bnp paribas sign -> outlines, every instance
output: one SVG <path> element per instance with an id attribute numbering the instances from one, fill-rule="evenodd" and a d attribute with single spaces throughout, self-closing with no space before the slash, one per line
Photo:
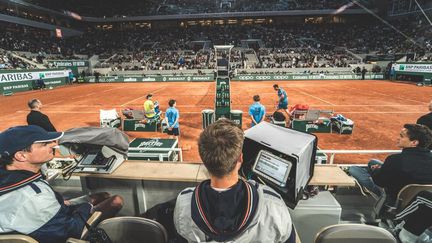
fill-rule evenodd
<path id="1" fill-rule="evenodd" d="M 432 73 L 432 63 L 416 63 L 414 64 L 396 64 L 395 70 L 397 71 L 404 72 L 413 72 L 428 73 Z"/>
<path id="2" fill-rule="evenodd" d="M 8 82 L 27 81 L 31 80 L 44 79 L 61 78 L 68 77 L 68 71 L 64 70 L 49 70 L 45 71 L 40 71 L 18 72 L 5 72 L 0 73 L 0 83 Z"/>

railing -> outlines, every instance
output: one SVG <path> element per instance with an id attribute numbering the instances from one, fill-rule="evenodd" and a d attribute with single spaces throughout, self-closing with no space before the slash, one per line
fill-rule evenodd
<path id="1" fill-rule="evenodd" d="M 402 151 L 400 150 L 318 150 L 317 153 L 319 152 L 327 154 L 331 155 L 330 156 L 330 158 L 328 164 L 334 164 L 334 158 L 336 154 L 390 154 L 399 153 Z M 341 166 L 353 166 L 354 164 L 336 164 L 336 165 Z M 365 164 L 356 164 L 354 165 L 367 165 Z"/>

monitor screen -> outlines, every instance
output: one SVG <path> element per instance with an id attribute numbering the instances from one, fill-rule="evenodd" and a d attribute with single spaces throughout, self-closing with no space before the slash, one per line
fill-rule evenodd
<path id="1" fill-rule="evenodd" d="M 252 170 L 259 175 L 269 180 L 282 187 L 286 186 L 286 182 L 292 166 L 292 163 L 288 161 L 265 150 L 262 150 L 259 152 Z"/>
<path id="2" fill-rule="evenodd" d="M 98 154 L 87 154 L 83 160 L 81 162 L 82 165 L 89 165 L 93 164 L 93 162 L 95 159 L 97 155 Z"/>

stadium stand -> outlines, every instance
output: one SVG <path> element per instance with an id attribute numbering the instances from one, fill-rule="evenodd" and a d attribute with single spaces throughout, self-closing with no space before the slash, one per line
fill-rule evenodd
<path id="1" fill-rule="evenodd" d="M 314 106 L 325 102 L 327 106 L 352 106 L 359 110 L 345 111 L 355 119 L 363 112 L 360 107 L 365 106 L 367 120 L 378 120 L 378 114 L 399 114 L 387 116 L 398 124 L 403 114 L 416 114 L 416 106 L 423 102 L 409 88 L 397 94 L 352 88 L 358 94 L 365 93 L 368 98 L 359 102 L 341 97 L 335 101 L 329 98 L 321 99 L 318 89 L 311 95 L 308 91 L 331 78 L 348 75 L 348 79 L 360 78 L 362 70 L 377 74 L 389 73 L 394 63 L 427 62 L 428 69 L 432 60 L 432 25 L 420 13 L 419 5 L 428 5 L 427 14 L 432 14 L 431 0 L 358 0 L 354 2 L 347 0 L 125 0 L 0 0 L 0 70 L 3 92 L 2 107 L 6 107 L 4 100 L 16 98 L 14 89 L 34 95 L 35 82 L 46 80 L 49 90 L 37 92 L 47 94 L 47 111 L 62 117 L 62 122 L 67 122 L 71 113 L 77 118 L 82 111 L 86 119 L 106 105 L 110 99 L 119 99 L 112 103 L 113 113 L 120 107 L 141 113 L 143 108 L 133 109 L 150 86 L 164 102 L 166 98 L 178 98 L 185 120 L 184 139 L 190 140 L 191 130 L 202 132 L 193 119 L 201 108 L 195 104 L 196 98 L 203 97 L 198 103 L 206 105 L 211 102 L 210 96 L 216 96 L 215 108 L 220 99 L 227 99 L 225 106 L 238 105 L 237 101 L 251 94 L 246 87 L 264 76 L 286 85 L 285 77 L 292 76 L 319 79 L 307 86 L 295 85 L 289 93 L 293 103 L 303 97 L 320 99 Z M 353 165 L 313 165 L 313 156 L 310 162 L 315 171 L 309 184 L 295 193 L 303 197 L 296 210 L 289 211 L 294 221 L 305 223 L 295 231 L 298 236 L 318 234 L 314 242 L 364 242 L 367 238 L 371 242 L 397 242 L 414 242 L 425 229 L 430 228 L 430 218 L 421 217 L 430 213 L 431 196 L 430 185 L 420 193 L 399 193 L 397 203 L 386 205 L 383 217 L 371 218 L 373 199 L 355 187 L 355 181 L 342 170 Z M 73 174 L 69 181 L 52 178 L 49 184 L 67 197 L 114 184 L 111 180 L 121 179 L 114 189 L 125 195 L 125 206 L 117 218 L 106 220 L 99 224 L 99 231 L 89 228 L 90 234 L 102 234 L 104 229 L 113 242 L 141 242 L 145 239 L 152 242 L 173 242 L 173 237 L 179 240 L 173 220 L 175 197 L 181 190 L 208 178 L 209 174 L 203 165 L 183 163 L 182 151 L 197 149 L 177 140 L 172 156 L 163 162 L 140 161 L 126 162 L 122 174 L 109 173 L 99 176 Z M 216 45 L 228 46 L 230 51 L 228 69 L 217 69 L 222 53 L 214 51 Z M 15 71 L 19 73 L 34 72 L 38 81 L 26 80 L 10 81 L 3 77 Z M 183 92 L 193 80 L 202 83 L 216 79 L 216 84 L 210 88 Z M 329 84 L 324 92 L 331 98 L 333 85 L 349 94 L 350 85 L 339 80 L 337 85 Z M 414 222 L 415 233 L 410 241 L 404 240 L 402 222 L 408 226 Z M 332 181 L 312 184 L 316 177 L 324 175 L 332 180 L 339 177 L 349 178 L 346 184 Z M 23 112 L 21 108 L 3 113 L 9 116 L 3 124 L 11 123 Z M 334 220 L 337 224 L 315 232 L 309 229 L 307 225 L 320 225 Z M 328 150 L 325 161 L 317 162 L 333 164 L 334 154 L 345 151 Z M 372 83 L 377 86 L 386 83 L 396 86 L 409 85 L 375 80 L 359 81 L 365 84 Z M 239 87 L 226 86 L 232 76 L 247 77 L 236 83 Z M 73 35 L 61 35 L 63 26 L 78 31 Z M 320 125 L 319 109 L 307 114 L 316 114 L 312 125 Z M 138 118 L 133 131 L 148 125 Z M 56 98 L 57 86 L 64 86 L 59 90 L 69 94 Z M 20 236 L 0 235 L 0 243 L 6 236 L 6 242 Z M 325 173 L 317 168 L 333 169 L 341 174 Z M 100 125 L 105 126 L 111 120 L 101 115 Z M 138 98 L 123 88 L 128 86 L 136 90 Z M 267 191 L 268 197 L 280 197 L 279 192 Z M 418 75 L 401 79 L 414 81 L 423 77 Z M 261 93 L 276 98 L 276 93 L 270 90 Z M 95 83 L 70 85 L 75 78 L 81 82 Z M 87 99 L 106 99 L 93 105 Z M 389 130 L 381 129 L 375 139 L 383 139 L 382 133 Z M 386 2 L 387 17 L 379 6 Z M 50 74 L 59 75 L 61 80 L 49 79 Z M 89 90 L 70 92 L 76 88 L 85 87 Z M 411 212 L 420 203 L 424 204 L 422 209 Z M 359 132 L 368 133 L 373 131 L 360 127 Z M 394 105 L 387 98 L 399 99 Z M 367 11 L 379 15 L 375 20 Z M 202 239 L 211 237 L 204 231 Z M 45 67 L 51 70 L 45 78 Z M 179 163 L 175 163 L 175 156 L 181 157 Z M 101 88 L 91 93 L 90 87 Z M 232 120 L 236 114 L 230 107 Z M 86 126 L 99 124 L 87 121 Z M 141 84 L 146 85 L 145 89 L 137 88 Z M 12 83 L 6 90 L 4 83 Z M 231 188 L 220 188 L 230 193 Z M 281 225 L 288 223 L 285 217 Z M 349 13 L 338 14 L 347 9 Z M 130 100 L 120 101 L 120 97 Z"/>
<path id="2" fill-rule="evenodd" d="M 0 34 L 0 44 L 4 49 L 12 51 L 22 51 L 36 54 L 35 61 L 42 63 L 45 58 L 52 59 L 80 59 L 79 54 L 90 56 L 95 54 L 113 58 L 103 63 L 102 67 L 110 67 L 114 70 L 164 70 L 199 69 L 214 68 L 213 51 L 193 44 L 197 41 L 213 44 L 232 44 L 237 47 L 232 52 L 232 66 L 238 68 L 302 68 L 325 67 L 347 67 L 351 64 L 359 64 L 368 55 L 403 55 L 411 53 L 411 60 L 431 60 L 431 42 L 426 36 L 431 27 L 415 18 L 393 20 L 393 24 L 410 36 L 419 44 L 414 44 L 397 33 L 391 28 L 383 24 L 378 24 L 374 26 L 357 24 L 336 24 L 318 25 L 312 24 L 279 26 L 273 25 L 248 26 L 194 27 L 183 29 L 172 29 L 168 32 L 160 29 L 146 29 L 138 31 L 90 31 L 80 36 L 62 39 L 51 37 L 49 32 L 27 27 L 18 26 L 11 24 L 2 24 L 0 28 L 5 29 Z M 244 40 L 257 40 L 256 45 Z"/>

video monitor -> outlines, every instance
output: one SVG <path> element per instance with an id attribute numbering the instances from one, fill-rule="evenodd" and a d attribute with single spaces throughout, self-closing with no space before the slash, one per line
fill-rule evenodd
<path id="1" fill-rule="evenodd" d="M 273 154 L 265 150 L 261 150 L 258 154 L 254 164 L 252 168 L 252 171 L 261 176 L 271 181 L 277 185 L 281 187 L 285 187 L 289 175 L 291 170 L 292 164 L 291 162 Z"/>

